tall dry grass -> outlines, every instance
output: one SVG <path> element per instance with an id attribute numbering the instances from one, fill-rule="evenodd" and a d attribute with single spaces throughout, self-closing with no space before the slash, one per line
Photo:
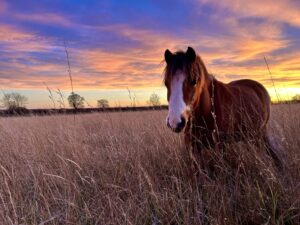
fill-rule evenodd
<path id="1" fill-rule="evenodd" d="M 204 169 L 194 178 L 189 177 L 189 162 L 182 138 L 168 130 L 164 124 L 166 112 L 138 112 L 77 115 L 74 122 L 73 116 L 28 117 L 24 118 L 0 118 L 0 224 L 105 224 L 109 225 L 124 224 L 174 224 L 299 224 L 300 216 L 300 120 L 299 115 L 300 105 L 279 105 L 272 108 L 271 132 L 272 142 L 280 148 L 285 170 L 278 172 L 274 167 L 271 158 L 266 154 L 263 145 L 259 150 L 250 143 L 229 144 L 223 153 L 212 151 L 207 152 L 207 166 L 213 165 L 215 169 L 215 177 L 208 176 Z"/>

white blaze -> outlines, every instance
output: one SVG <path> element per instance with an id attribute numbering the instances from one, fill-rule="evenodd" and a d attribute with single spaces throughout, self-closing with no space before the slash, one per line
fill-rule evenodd
<path id="1" fill-rule="evenodd" d="M 171 94 L 169 100 L 169 110 L 168 114 L 167 121 L 172 128 L 176 130 L 177 124 L 181 122 L 181 117 L 187 107 L 184 101 L 183 96 L 183 83 L 185 79 L 185 74 L 181 71 L 177 71 L 174 75 L 171 81 Z"/>

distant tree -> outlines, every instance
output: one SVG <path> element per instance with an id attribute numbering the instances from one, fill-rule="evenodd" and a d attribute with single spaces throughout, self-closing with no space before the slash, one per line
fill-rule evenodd
<path id="1" fill-rule="evenodd" d="M 97 104 L 98 108 L 108 108 L 109 106 L 109 101 L 105 99 L 101 99 L 97 101 Z"/>
<path id="2" fill-rule="evenodd" d="M 295 95 L 293 98 L 292 96 L 292 101 L 295 102 L 300 102 L 300 94 Z"/>
<path id="3" fill-rule="evenodd" d="M 69 105 L 75 109 L 82 108 L 84 107 L 84 103 L 85 99 L 78 94 L 77 94 L 73 92 L 72 91 L 68 98 Z"/>
<path id="4" fill-rule="evenodd" d="M 4 93 L 3 98 L 2 97 L 1 101 L 3 104 L 3 106 L 9 110 L 13 110 L 23 108 L 25 108 L 25 106 L 28 100 L 27 97 L 22 95 L 18 93 L 13 92 L 11 93 Z"/>
<path id="5" fill-rule="evenodd" d="M 148 104 L 152 106 L 159 106 L 161 105 L 160 100 L 160 98 L 158 94 L 154 93 L 152 93 L 149 99 Z"/>

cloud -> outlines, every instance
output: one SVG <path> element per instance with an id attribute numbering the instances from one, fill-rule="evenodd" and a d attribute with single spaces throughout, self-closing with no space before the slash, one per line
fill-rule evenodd
<path id="1" fill-rule="evenodd" d="M 73 78 L 76 90 L 106 89 L 151 89 L 162 86 L 162 75 L 164 67 L 163 56 L 164 51 L 168 48 L 172 51 L 181 49 L 185 51 L 188 45 L 194 47 L 204 60 L 210 72 L 214 73 L 220 80 L 227 82 L 234 79 L 245 78 L 257 79 L 270 88 L 269 76 L 263 57 L 268 57 L 273 76 L 277 83 L 294 86 L 298 85 L 294 78 L 300 73 L 299 56 L 299 45 L 286 32 L 286 24 L 298 26 L 297 17 L 293 14 L 290 18 L 286 12 L 272 20 L 273 13 L 259 1 L 246 1 L 242 4 L 235 0 L 215 1 L 199 0 L 201 4 L 213 6 L 213 10 L 207 12 L 205 16 L 191 13 L 188 18 L 193 22 L 186 26 L 178 21 L 164 21 L 162 26 L 153 26 L 156 18 L 152 19 L 143 25 L 143 14 L 138 26 L 126 17 L 107 12 L 105 20 L 97 22 L 99 18 L 94 15 L 79 15 L 61 10 L 56 11 L 45 9 L 39 11 L 39 5 L 32 13 L 20 10 L 5 15 L 9 18 L 5 24 L 0 24 L 0 84 L 8 88 L 31 89 L 39 89 L 44 88 L 44 81 L 52 88 L 69 90 L 70 86 L 63 40 L 67 39 Z M 273 11 L 277 12 L 280 7 L 291 12 L 298 9 L 297 3 L 293 3 L 296 7 L 286 6 L 279 0 L 279 6 L 272 6 Z M 221 29 L 214 29 L 208 26 L 214 26 Z M 249 10 L 257 7 L 260 10 Z M 103 8 L 102 13 L 107 9 Z M 155 21 L 160 24 L 159 20 Z"/>
<path id="2" fill-rule="evenodd" d="M 295 26 L 300 27 L 300 2 L 296 0 L 279 0 L 275 1 L 271 0 L 263 0 L 265 1 L 257 0 L 250 0 L 252 1 L 244 0 L 221 0 L 223 1 L 215 0 L 199 0 L 200 3 L 214 6 L 218 11 L 218 13 L 223 10 L 229 11 L 239 18 L 251 17 L 268 19 L 270 21 L 274 21 L 289 24 Z"/>
<path id="3" fill-rule="evenodd" d="M 72 21 L 65 16 L 63 16 L 57 13 L 49 12 L 48 13 L 44 13 L 40 14 L 36 13 L 30 14 L 21 13 L 17 13 L 13 15 L 12 16 L 16 19 L 23 21 L 34 22 L 39 24 L 43 24 L 60 26 L 67 27 L 71 27 L 74 25 L 75 25 Z"/>
<path id="4" fill-rule="evenodd" d="M 98 88 L 103 89 L 111 89 L 131 87 L 136 88 L 155 87 L 162 86 L 162 75 L 164 66 L 163 59 L 163 53 L 166 48 L 173 50 L 184 49 L 189 45 L 194 46 L 206 62 L 209 70 L 226 81 L 230 80 L 229 74 L 235 73 L 237 77 L 248 76 L 258 79 L 261 74 L 263 62 L 263 54 L 271 53 L 290 44 L 285 39 L 281 38 L 281 31 L 273 27 L 269 28 L 274 31 L 269 33 L 269 37 L 265 38 L 251 34 L 247 29 L 242 28 L 234 20 L 227 22 L 239 36 L 224 36 L 218 37 L 199 34 L 194 34 L 189 37 L 177 37 L 170 34 L 146 29 L 138 29 L 125 25 L 97 26 L 90 28 L 99 32 L 107 32 L 136 42 L 136 46 L 118 46 L 110 51 L 102 48 L 84 48 L 71 46 L 69 50 L 75 88 L 82 89 Z M 11 87 L 28 88 L 40 88 L 41 84 L 46 81 L 49 85 L 64 89 L 70 87 L 65 56 L 64 47 L 56 45 L 51 38 L 43 38 L 29 32 L 21 31 L 12 27 L 0 26 L 5 32 L 5 36 L 1 37 L 2 43 L 5 43 L 5 51 L 7 51 L 6 61 L 0 64 L 5 69 L 0 72 L 1 81 L 5 84 L 4 79 L 9 79 L 14 82 L 5 82 Z M 264 33 L 260 30 L 265 29 L 266 25 L 258 26 L 258 33 Z M 255 60 L 253 65 L 248 65 L 251 60 Z M 257 65 L 257 57 L 261 60 Z"/>
<path id="5" fill-rule="evenodd" d="M 54 47 L 51 38 L 41 36 L 32 32 L 29 32 L 10 25 L 0 24 L 0 43 L 2 46 L 2 51 L 15 52 L 43 52 L 48 51 Z"/>
<path id="6" fill-rule="evenodd" d="M 162 63 L 161 65 L 162 53 L 157 56 L 157 52 L 147 51 L 147 49 L 137 48 L 120 49 L 120 51 L 114 52 L 110 52 L 99 49 L 90 49 L 70 48 L 69 51 L 74 82 L 75 87 L 80 89 L 101 88 L 120 88 L 133 87 L 142 88 L 146 86 L 161 86 Z M 0 30 L 4 31 L 1 37 L 0 44 L 4 45 L 3 54 L 0 58 L 4 58 L 0 64 L 1 68 L 3 68 L 0 72 L 0 80 L 3 86 L 14 88 L 40 88 L 46 80 L 49 85 L 64 89 L 65 88 L 69 89 L 70 85 L 67 70 L 67 64 L 63 47 L 57 46 L 51 40 L 41 38 L 29 32 L 21 31 L 9 26 L 0 26 Z M 60 60 L 49 61 L 42 59 L 48 55 L 48 58 L 59 58 Z M 141 39 L 141 36 L 136 39 Z"/>
<path id="7" fill-rule="evenodd" d="M 63 54 L 63 48 L 56 46 L 52 39 L 40 36 L 32 32 L 26 31 L 12 26 L 0 24 L 0 44 L 1 48 L 0 53 L 0 82 L 2 87 L 11 88 L 40 88 L 44 81 L 48 79 L 59 84 L 58 77 L 66 72 L 66 67 L 60 63 L 56 63 L 39 58 L 40 54 L 51 55 L 54 57 L 60 57 L 60 55 L 56 53 L 57 49 L 61 48 L 60 50 Z"/>
<path id="8" fill-rule="evenodd" d="M 19 31 L 15 29 L 11 26 L 6 25 L 4 24 L 0 24 L 0 38 L 1 42 L 11 42 L 21 40 L 27 40 L 33 37 L 33 36 L 27 33 Z"/>

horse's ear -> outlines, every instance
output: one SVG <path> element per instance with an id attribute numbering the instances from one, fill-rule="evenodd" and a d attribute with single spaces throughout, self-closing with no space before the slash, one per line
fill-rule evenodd
<path id="1" fill-rule="evenodd" d="M 171 61 L 173 57 L 173 56 L 172 52 L 168 49 L 166 49 L 164 55 L 166 63 L 169 64 Z"/>
<path id="2" fill-rule="evenodd" d="M 186 50 L 186 55 L 188 62 L 192 62 L 191 63 L 195 61 L 196 59 L 196 54 L 195 50 L 191 47 L 188 47 L 187 52 Z"/>

